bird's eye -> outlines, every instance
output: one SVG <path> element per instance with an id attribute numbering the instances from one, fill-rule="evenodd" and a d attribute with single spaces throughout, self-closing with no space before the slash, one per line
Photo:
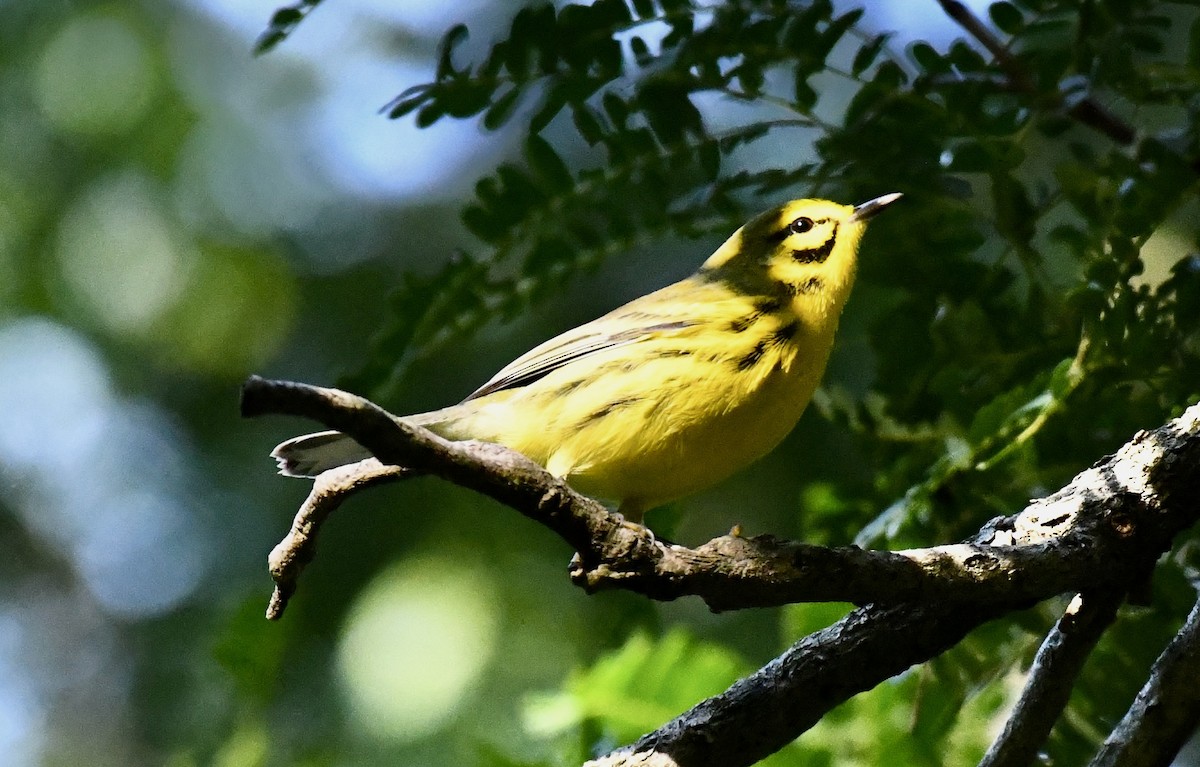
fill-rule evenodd
<path id="1" fill-rule="evenodd" d="M 811 218 L 805 217 L 801 217 L 794 220 L 790 223 L 788 228 L 792 234 L 802 234 L 811 230 L 815 224 Z"/>

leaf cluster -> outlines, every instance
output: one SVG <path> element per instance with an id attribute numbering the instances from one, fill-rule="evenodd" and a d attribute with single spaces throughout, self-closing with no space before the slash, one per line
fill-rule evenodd
<path id="1" fill-rule="evenodd" d="M 392 118 L 415 112 L 418 125 L 431 125 L 440 119 L 482 116 L 483 127 L 497 130 L 527 105 L 526 137 L 520 162 L 506 162 L 476 185 L 475 201 L 464 209 L 463 222 L 491 250 L 481 265 L 478 295 L 455 294 L 451 273 L 396 293 L 393 322 L 377 338 L 373 363 L 351 382 L 361 389 L 372 388 L 410 342 L 422 348 L 445 339 L 445 334 L 413 328 L 454 328 L 464 333 L 495 317 L 509 319 L 580 271 L 642 242 L 672 234 L 690 238 L 732 232 L 747 214 L 746 200 L 784 193 L 814 178 L 814 164 L 728 172 L 730 156 L 773 132 L 810 130 L 821 124 L 812 111 L 814 98 L 800 110 L 789 106 L 784 115 L 711 132 L 694 100 L 704 94 L 720 94 L 752 103 L 765 94 L 766 75 L 783 67 L 801 84 L 822 70 L 828 56 L 861 16 L 859 10 L 837 16 L 828 2 L 813 3 L 802 15 L 780 2 L 737 2 L 701 9 L 682 2 L 624 4 L 623 0 L 604 0 L 587 6 L 531 6 L 516 13 L 506 38 L 494 44 L 479 63 L 456 63 L 467 29 L 457 25 L 442 39 L 435 81 L 403 92 L 387 109 Z M 863 43 L 858 67 L 867 68 L 880 53 L 884 36 L 876 36 Z M 543 137 L 551 123 L 577 137 L 561 148 Z M 564 149 L 589 153 L 597 162 L 576 170 L 564 159 Z"/>

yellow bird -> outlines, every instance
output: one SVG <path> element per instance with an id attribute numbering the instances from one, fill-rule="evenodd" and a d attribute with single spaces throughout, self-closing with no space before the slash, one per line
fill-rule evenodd
<path id="1" fill-rule="evenodd" d="M 769 452 L 785 437 L 801 416 L 825 371 L 841 312 L 854 282 L 858 247 L 868 219 L 902 197 L 894 192 L 853 207 L 815 198 L 792 201 L 755 216 L 713 253 L 694 275 L 640 298 L 546 342 L 513 361 L 460 404 L 404 419 L 452 440 L 473 439 L 498 443 L 523 453 L 583 493 L 619 503 L 618 511 L 629 521 L 640 522 L 647 510 L 714 484 Z M 370 457 L 370 453 L 341 432 L 328 431 L 296 437 L 281 444 L 272 452 L 285 476 L 309 476 Z"/>

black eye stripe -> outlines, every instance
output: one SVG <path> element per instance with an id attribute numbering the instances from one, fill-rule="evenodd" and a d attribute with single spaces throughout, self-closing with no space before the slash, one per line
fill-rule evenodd
<path id="1" fill-rule="evenodd" d="M 819 263 L 823 262 L 830 256 L 836 241 L 838 229 L 837 223 L 835 223 L 829 237 L 820 245 L 814 248 L 802 249 L 796 249 L 792 251 L 792 256 L 797 262 L 804 263 Z"/>

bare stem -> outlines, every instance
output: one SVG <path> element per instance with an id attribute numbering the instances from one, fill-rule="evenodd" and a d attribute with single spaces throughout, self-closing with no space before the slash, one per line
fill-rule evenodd
<path id="1" fill-rule="evenodd" d="M 1200 724 L 1200 636 L 1200 601 L 1191 611 L 1181 629 L 1152 667 L 1150 677 L 1121 721 L 1111 733 L 1091 763 L 1091 767 L 1167 767 Z"/>
<path id="2" fill-rule="evenodd" d="M 1075 681 L 1091 651 L 1114 618 L 1124 596 L 1119 590 L 1076 596 L 1044 641 L 1035 658 L 1023 691 L 1003 731 L 994 742 L 980 763 L 980 767 L 1023 767 L 1037 762 L 1037 754 L 1044 745 L 1051 729 L 1068 702 Z"/>

